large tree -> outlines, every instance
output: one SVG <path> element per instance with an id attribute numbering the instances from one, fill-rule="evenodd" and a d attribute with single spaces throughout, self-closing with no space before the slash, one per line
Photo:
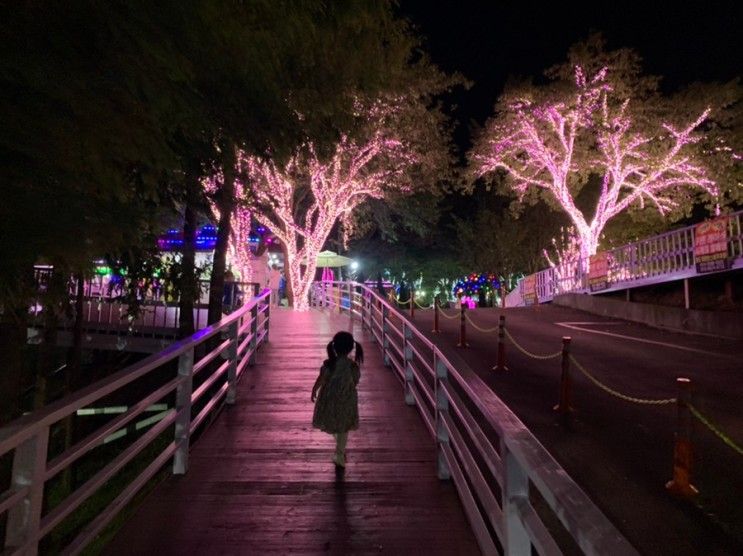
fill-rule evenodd
<path id="1" fill-rule="evenodd" d="M 365 115 L 371 129 L 366 137 L 355 140 L 343 134 L 328 159 L 321 159 L 312 143 L 305 144 L 283 165 L 254 156 L 243 159 L 245 176 L 252 184 L 256 219 L 269 228 L 281 242 L 285 251 L 285 266 L 294 308 L 301 310 L 308 307 L 309 288 L 315 275 L 317 255 L 322 249 L 334 226 L 368 198 L 382 198 L 390 191 L 412 191 L 414 187 L 410 180 L 409 167 L 420 162 L 412 146 L 389 132 L 384 124 L 397 112 L 385 106 L 373 105 Z"/>
<path id="2" fill-rule="evenodd" d="M 658 79 L 642 75 L 639 57 L 631 51 L 604 52 L 600 37 L 592 37 L 588 42 L 572 49 L 567 63 L 547 72 L 553 81 L 546 86 L 519 85 L 505 92 L 496 106 L 496 115 L 488 124 L 470 156 L 474 177 L 505 173 L 506 181 L 522 199 L 542 196 L 567 214 L 579 238 L 581 256 L 586 257 L 595 253 L 607 222 L 626 211 L 642 209 L 649 204 L 662 214 L 677 210 L 688 211 L 695 200 L 691 188 L 698 188 L 716 199 L 718 190 L 707 169 L 707 165 L 695 146 L 701 137 L 700 128 L 711 114 L 708 106 L 690 117 L 683 108 L 658 92 Z"/>

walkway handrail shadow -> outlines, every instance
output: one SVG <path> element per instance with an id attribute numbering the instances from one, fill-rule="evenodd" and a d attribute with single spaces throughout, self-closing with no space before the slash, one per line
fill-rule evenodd
<path id="1" fill-rule="evenodd" d="M 270 290 L 266 290 L 217 323 L 205 328 L 153 355 L 44 408 L 24 416 L 0 429 L 0 459 L 12 453 L 12 470 L 10 489 L 0 493 L 0 518 L 6 513 L 5 554 L 37 554 L 39 542 L 136 457 L 165 445 L 141 472 L 130 480 L 123 489 L 64 549 L 64 553 L 79 553 L 168 461 L 173 457 L 173 474 L 184 474 L 188 467 L 189 443 L 194 432 L 225 403 L 234 404 L 236 386 L 246 366 L 254 364 L 257 348 L 268 340 L 270 317 Z M 177 374 L 140 394 L 144 396 L 122 413 L 117 415 L 49 461 L 50 432 L 53 426 L 75 415 L 77 411 L 143 379 L 154 381 L 156 372 L 167 373 L 166 365 L 173 367 L 177 360 Z M 49 510 L 45 510 L 47 483 L 69 470 L 73 464 L 95 449 L 104 445 L 111 436 L 131 425 L 134 419 L 163 398 L 175 401 L 148 430 Z"/>
<path id="2" fill-rule="evenodd" d="M 437 446 L 438 456 L 437 468 L 439 479 L 452 479 L 483 553 L 531 554 L 532 548 L 539 554 L 560 554 L 577 546 L 586 554 L 638 554 L 631 545 L 497 395 L 461 360 L 454 364 L 416 328 L 415 324 L 376 293 L 362 284 L 351 282 L 323 282 L 313 284 L 312 297 L 313 305 L 347 313 L 353 318 L 359 318 L 363 327 L 370 330 L 383 353 L 385 364 L 393 369 L 403 385 L 406 403 L 416 406 Z"/>

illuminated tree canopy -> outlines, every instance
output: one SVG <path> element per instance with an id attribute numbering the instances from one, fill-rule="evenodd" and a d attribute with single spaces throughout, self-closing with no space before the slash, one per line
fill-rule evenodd
<path id="1" fill-rule="evenodd" d="M 546 87 L 522 86 L 503 95 L 496 108 L 496 116 L 491 120 L 471 155 L 474 177 L 500 174 L 521 199 L 541 192 L 569 216 L 579 238 L 581 255 L 585 257 L 596 252 L 604 228 L 611 219 L 630 209 L 642 209 L 647 204 L 654 206 L 660 214 L 692 205 L 691 188 L 703 190 L 713 198 L 718 197 L 718 189 L 694 145 L 701 138 L 700 127 L 710 114 L 709 107 L 684 121 L 660 103 L 651 79 L 638 78 L 638 62 L 623 60 L 626 68 L 621 68 L 616 58 L 601 65 L 574 65 L 572 85 L 561 79 Z"/>
<path id="2" fill-rule="evenodd" d="M 316 257 L 336 224 L 369 198 L 383 198 L 390 192 L 409 193 L 415 190 L 408 171 L 421 161 L 410 144 L 390 132 L 385 123 L 396 115 L 396 108 L 375 103 L 366 115 L 370 128 L 365 137 L 357 139 L 342 135 L 327 158 L 320 157 L 313 143 L 306 142 L 283 164 L 253 156 L 243 156 L 240 161 L 240 169 L 251 184 L 255 218 L 271 230 L 282 243 L 285 250 L 285 267 L 295 309 L 307 309 L 309 289 L 316 271 Z"/>

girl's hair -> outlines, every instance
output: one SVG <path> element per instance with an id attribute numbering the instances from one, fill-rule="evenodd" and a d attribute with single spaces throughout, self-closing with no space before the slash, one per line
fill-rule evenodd
<path id="1" fill-rule="evenodd" d="M 355 356 L 354 358 L 357 363 L 362 363 L 364 358 L 363 349 L 360 343 L 356 342 L 351 334 L 342 330 L 336 334 L 331 342 L 327 346 L 328 358 L 331 364 L 334 364 L 338 355 L 346 355 L 355 349 Z"/>

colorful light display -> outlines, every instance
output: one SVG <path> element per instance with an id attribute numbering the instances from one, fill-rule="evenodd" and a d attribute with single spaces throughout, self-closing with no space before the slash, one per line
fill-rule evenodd
<path id="1" fill-rule="evenodd" d="M 483 273 L 473 273 L 459 280 L 454 285 L 452 291 L 455 297 L 477 300 L 481 292 L 487 295 L 492 295 L 496 293 L 500 286 L 500 282 L 495 274 L 491 273 L 487 274 Z"/>
<path id="2" fill-rule="evenodd" d="M 595 254 L 601 233 L 609 220 L 634 204 L 652 203 L 662 215 L 676 205 L 673 194 L 678 187 L 695 186 L 717 196 L 718 190 L 713 181 L 708 178 L 704 167 L 694 161 L 686 146 L 699 140 L 693 133 L 708 116 L 709 108 L 688 125 L 679 129 L 664 122 L 650 135 L 639 132 L 628 109 L 631 99 L 617 98 L 606 67 L 589 78 L 579 65 L 575 70 L 575 92 L 563 101 L 536 103 L 524 98 L 511 102 L 505 110 L 506 117 L 495 120 L 486 132 L 486 152 L 473 157 L 479 176 L 502 169 L 513 178 L 515 191 L 522 197 L 531 187 L 548 190 L 573 222 L 580 244 L 581 258 Z M 575 184 L 584 182 L 588 173 L 602 176 L 599 196 L 589 221 L 575 203 Z M 595 145 L 590 156 L 577 160 L 576 145 Z"/>

